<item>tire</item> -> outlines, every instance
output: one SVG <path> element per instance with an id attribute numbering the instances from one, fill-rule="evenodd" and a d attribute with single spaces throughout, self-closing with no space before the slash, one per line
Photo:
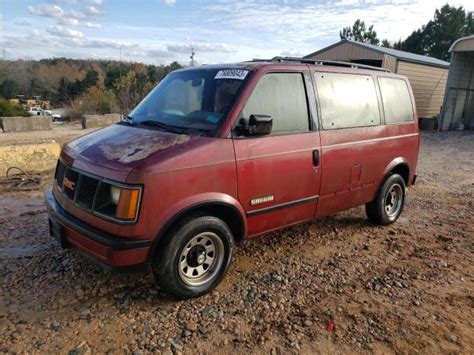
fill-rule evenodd
<path id="1" fill-rule="evenodd" d="M 211 216 L 202 216 L 187 219 L 182 222 L 168 234 L 158 247 L 152 258 L 151 265 L 156 284 L 163 293 L 178 299 L 186 299 L 196 297 L 209 292 L 218 285 L 225 275 L 230 265 L 234 249 L 234 238 L 227 224 L 218 218 Z"/>
<path id="2" fill-rule="evenodd" d="M 391 174 L 386 178 L 374 200 L 365 205 L 366 213 L 369 220 L 373 223 L 379 225 L 388 225 L 394 223 L 399 217 L 404 207 L 406 187 L 404 179 L 398 174 Z"/>

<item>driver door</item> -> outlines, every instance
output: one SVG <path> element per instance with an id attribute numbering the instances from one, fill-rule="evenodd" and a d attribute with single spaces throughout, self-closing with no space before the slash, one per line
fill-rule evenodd
<path id="1" fill-rule="evenodd" d="M 239 200 L 246 212 L 248 219 L 248 235 L 253 235 L 313 218 L 316 210 L 321 176 L 319 165 L 319 156 L 320 144 L 318 132 L 314 131 L 308 101 L 308 92 L 312 93 L 311 83 L 305 79 L 303 72 L 270 72 L 262 75 L 257 83 L 241 113 L 241 120 L 248 122 L 250 115 L 264 115 L 272 117 L 272 133 L 264 136 L 238 136 L 235 129 L 233 139 L 236 158 Z"/>

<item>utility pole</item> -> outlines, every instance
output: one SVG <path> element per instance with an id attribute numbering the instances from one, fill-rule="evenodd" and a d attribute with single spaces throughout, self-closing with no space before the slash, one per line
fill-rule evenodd
<path id="1" fill-rule="evenodd" d="M 195 63 L 194 57 L 196 53 L 195 54 L 194 48 L 191 47 L 190 65 L 191 66 L 196 66 L 196 61 Z"/>

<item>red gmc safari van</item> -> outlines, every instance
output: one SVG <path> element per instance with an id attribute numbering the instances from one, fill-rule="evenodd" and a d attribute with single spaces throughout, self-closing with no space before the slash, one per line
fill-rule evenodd
<path id="1" fill-rule="evenodd" d="M 171 73 L 121 122 L 77 139 L 64 146 L 57 166 L 54 187 L 46 192 L 51 234 L 65 246 L 71 246 L 110 266 L 119 267 L 148 263 L 161 290 L 178 298 L 193 297 L 209 291 L 221 281 L 231 262 L 235 242 L 280 228 L 364 204 L 370 222 L 383 225 L 395 222 L 403 209 L 406 187 L 414 184 L 420 140 L 413 96 L 407 78 L 383 70 L 349 63 L 303 61 L 290 58 L 276 58 L 272 60 L 226 65 L 191 67 Z"/>

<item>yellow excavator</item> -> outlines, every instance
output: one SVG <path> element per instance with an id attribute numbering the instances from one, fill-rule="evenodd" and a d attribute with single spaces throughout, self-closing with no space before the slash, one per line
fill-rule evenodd
<path id="1" fill-rule="evenodd" d="M 9 102 L 13 105 L 21 105 L 20 100 L 16 98 L 17 99 L 10 99 Z"/>
<path id="2" fill-rule="evenodd" d="M 52 107 L 49 100 L 44 100 L 39 96 L 34 96 L 33 98 L 29 99 L 25 99 L 25 95 L 17 95 L 16 98 L 12 99 L 9 100 L 11 104 L 18 105 L 22 105 L 24 108 L 29 109 L 34 107 L 38 107 L 44 110 L 50 110 L 53 108 Z"/>
<path id="3" fill-rule="evenodd" d="M 28 106 L 33 107 L 39 107 L 44 110 L 51 110 L 52 108 L 52 107 L 49 100 L 44 100 L 40 97 L 42 96 L 34 96 L 34 99 L 28 100 Z M 30 100 L 31 102 L 32 105 L 30 105 Z"/>

